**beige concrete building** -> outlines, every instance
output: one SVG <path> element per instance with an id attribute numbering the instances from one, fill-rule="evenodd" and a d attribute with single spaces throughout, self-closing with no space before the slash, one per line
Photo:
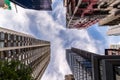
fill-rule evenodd
<path id="1" fill-rule="evenodd" d="M 8 60 L 8 61 L 12 60 L 16 60 L 23 61 L 21 62 L 32 67 L 33 71 L 32 75 L 35 79 L 36 80 L 40 80 L 46 68 L 47 67 L 50 60 L 50 42 L 42 40 L 37 39 L 30 35 L 22 33 L 7 29 L 1 28 L 0 29 L 0 60 Z"/>
<path id="2" fill-rule="evenodd" d="M 104 18 L 108 15 L 110 10 L 106 8 L 114 1 L 106 0 L 108 1 L 104 0 L 63 0 L 63 3 L 66 8 L 66 26 L 67 28 L 71 28 L 84 29 L 89 27 L 98 22 L 103 18 Z"/>
<path id="3" fill-rule="evenodd" d="M 104 18 L 99 21 L 99 25 L 102 26 L 109 26 L 118 25 L 120 22 L 120 1 L 118 0 L 102 0 L 106 3 L 107 7 L 103 9 L 105 10 L 109 10 L 109 15 L 108 15 Z"/>
<path id="4" fill-rule="evenodd" d="M 120 49 L 120 44 L 111 44 L 110 47 L 110 49 Z"/>
<path id="5" fill-rule="evenodd" d="M 105 49 L 105 55 L 120 55 L 120 44 L 111 44 L 109 48 L 110 49 Z"/>
<path id="6" fill-rule="evenodd" d="M 120 0 L 63 0 L 63 3 L 66 8 L 66 26 L 67 28 L 71 28 L 84 29 L 89 27 L 98 22 L 99 22 L 99 25 L 102 26 L 109 26 L 118 25 L 120 22 Z"/>
<path id="7" fill-rule="evenodd" d="M 119 36 L 120 34 L 120 24 L 115 26 L 110 26 L 107 32 L 107 35 L 112 36 L 112 35 L 117 36 Z"/>
<path id="8" fill-rule="evenodd" d="M 108 15 L 99 21 L 99 25 L 102 27 L 103 26 L 109 26 L 109 28 L 107 32 L 107 35 L 111 36 L 115 35 L 113 36 L 117 36 L 120 35 L 120 0 L 100 0 L 104 2 L 105 3 L 100 5 L 105 6 L 107 7 L 105 7 L 100 9 L 107 10 L 109 11 L 109 15 Z"/>

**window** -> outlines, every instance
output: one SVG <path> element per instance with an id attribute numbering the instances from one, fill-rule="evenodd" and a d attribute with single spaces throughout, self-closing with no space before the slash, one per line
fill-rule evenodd
<path id="1" fill-rule="evenodd" d="M 22 39 L 24 42 L 24 37 L 22 35 Z"/>
<path id="2" fill-rule="evenodd" d="M 75 0 L 75 4 L 77 7 L 78 1 L 78 0 Z"/>
<path id="3" fill-rule="evenodd" d="M 21 60 L 21 55 L 19 55 L 19 60 Z"/>
<path id="4" fill-rule="evenodd" d="M 8 47 L 11 47 L 11 42 L 8 42 Z"/>
<path id="5" fill-rule="evenodd" d="M 4 42 L 0 42 L 0 48 L 3 48 L 4 46 Z"/>
<path id="6" fill-rule="evenodd" d="M 14 48 L 16 46 L 16 42 L 14 42 L 13 44 Z"/>
<path id="7" fill-rule="evenodd" d="M 24 42 L 22 42 L 22 46 L 24 46 Z"/>
<path id="8" fill-rule="evenodd" d="M 112 55 L 116 55 L 116 53 L 112 52 Z"/>
<path id="9" fill-rule="evenodd" d="M 5 35 L 2 31 L 0 34 L 0 40 L 4 40 L 5 36 Z"/>
<path id="10" fill-rule="evenodd" d="M 82 2 L 79 7 L 80 8 L 87 8 L 89 3 L 90 2 Z"/>
<path id="11" fill-rule="evenodd" d="M 12 33 L 10 37 L 11 39 L 12 41 L 14 37 L 14 36 Z"/>
<path id="12" fill-rule="evenodd" d="M 8 51 L 8 55 L 10 58 L 11 54 L 11 51 Z"/>
<path id="13" fill-rule="evenodd" d="M 1 52 L 0 53 L 0 58 L 4 58 L 4 55 L 3 54 L 5 53 Z"/>
<path id="14" fill-rule="evenodd" d="M 16 53 L 16 50 L 12 50 L 11 53 L 13 55 L 17 54 Z"/>
<path id="15" fill-rule="evenodd" d="M 10 39 L 10 35 L 9 33 L 7 37 L 8 39 L 9 41 Z"/>
<path id="16" fill-rule="evenodd" d="M 14 35 L 14 40 L 16 40 L 16 35 Z"/>
<path id="17" fill-rule="evenodd" d="M 7 52 L 8 51 L 4 51 L 4 57 L 8 57 Z"/>
<path id="18" fill-rule="evenodd" d="M 18 36 L 18 40 L 20 41 L 21 40 L 21 36 Z"/>
<path id="19" fill-rule="evenodd" d="M 18 46 L 21 46 L 20 42 L 18 42 Z"/>

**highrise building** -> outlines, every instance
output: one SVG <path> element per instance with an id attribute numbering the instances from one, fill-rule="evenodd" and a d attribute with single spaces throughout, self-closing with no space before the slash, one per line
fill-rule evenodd
<path id="1" fill-rule="evenodd" d="M 91 64 L 91 62 L 78 54 L 73 51 L 73 49 L 67 49 L 66 52 L 66 57 L 71 70 L 74 76 L 75 80 L 92 80 Z M 79 53 L 86 53 L 87 55 L 88 52 L 80 50 L 82 51 Z"/>
<path id="2" fill-rule="evenodd" d="M 71 74 L 67 75 L 65 75 L 65 80 L 75 80 L 73 75 Z"/>
<path id="3" fill-rule="evenodd" d="M 120 49 L 105 49 L 105 55 L 120 55 Z"/>
<path id="4" fill-rule="evenodd" d="M 107 32 L 107 35 L 111 36 L 112 35 L 116 36 L 120 35 L 120 1 L 118 0 L 102 0 L 106 3 L 107 7 L 105 8 L 104 9 L 104 10 L 108 10 L 109 11 L 109 15 L 108 15 L 99 21 L 99 25 L 102 26 L 109 26 L 109 28 Z"/>
<path id="5" fill-rule="evenodd" d="M 108 10 L 100 9 L 106 7 L 105 3 L 103 4 L 101 4 L 101 0 L 64 0 L 64 7 L 65 5 L 67 9 L 66 14 L 66 24 L 67 28 L 76 28 L 80 29 L 82 28 L 86 28 L 96 23 L 101 19 L 105 17 L 105 16 L 109 14 L 109 11 Z"/>
<path id="6" fill-rule="evenodd" d="M 119 36 L 120 34 L 120 24 L 115 26 L 110 26 L 107 32 L 107 35 L 112 36 Z"/>
<path id="7" fill-rule="evenodd" d="M 110 49 L 120 49 L 120 44 L 111 44 L 110 47 Z"/>
<path id="8" fill-rule="evenodd" d="M 0 28 L 0 60 L 6 60 L 10 61 L 11 60 L 18 60 L 27 65 L 31 66 L 33 73 L 32 71 L 32 75 L 35 79 L 36 80 L 40 80 L 44 72 L 47 67 L 50 60 L 50 42 L 42 40 L 36 39 L 32 36 L 27 34 L 22 33 L 7 29 L 3 28 Z"/>
<path id="9" fill-rule="evenodd" d="M 74 75 L 75 80 L 119 80 L 120 78 L 120 56 L 118 55 L 119 56 L 113 55 L 115 56 L 107 55 L 101 55 L 93 53 L 83 50 L 75 48 L 70 48 L 72 49 L 67 49 L 66 52 L 66 58 L 68 63 L 73 75 Z"/>
<path id="10" fill-rule="evenodd" d="M 105 9 L 109 10 L 109 13 L 111 13 L 104 18 L 99 21 L 99 25 L 102 26 L 111 26 L 118 25 L 120 22 L 120 8 L 119 4 L 120 6 L 120 1 L 118 0 L 104 0 L 104 2 L 108 5 Z"/>
<path id="11" fill-rule="evenodd" d="M 106 25 L 112 25 L 110 26 L 116 25 L 120 23 L 120 1 L 118 0 L 64 0 L 64 6 L 67 8 L 66 11 L 67 9 L 66 14 L 66 24 L 67 28 L 76 28 L 80 29 L 82 28 L 86 28 L 98 22 L 99 22 L 100 27 L 101 26 Z"/>
<path id="12" fill-rule="evenodd" d="M 9 0 L 16 4 L 24 8 L 30 9 L 41 10 L 52 10 L 51 6 L 52 2 L 52 0 Z"/>
<path id="13" fill-rule="evenodd" d="M 114 44 L 110 45 L 110 48 L 109 49 L 105 49 L 105 55 L 120 55 L 120 45 L 118 44 Z"/>

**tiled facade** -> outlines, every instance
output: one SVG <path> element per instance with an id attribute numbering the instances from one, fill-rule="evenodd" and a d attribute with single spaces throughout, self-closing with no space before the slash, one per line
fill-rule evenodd
<path id="1" fill-rule="evenodd" d="M 40 80 L 40 79 L 44 72 L 50 60 L 50 42 L 42 40 L 36 39 L 32 36 L 27 34 L 25 34 L 14 31 L 2 28 L 0 28 L 0 59 L 3 60 L 8 60 L 8 61 L 13 59 L 14 60 L 18 60 L 23 61 L 21 62 L 32 67 L 33 71 L 32 75 L 35 79 L 36 80 Z"/>

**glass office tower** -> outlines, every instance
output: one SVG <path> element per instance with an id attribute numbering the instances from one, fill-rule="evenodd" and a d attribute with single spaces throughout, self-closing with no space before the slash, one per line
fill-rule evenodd
<path id="1" fill-rule="evenodd" d="M 91 61 L 90 60 L 83 57 L 78 54 L 77 54 L 70 49 L 67 49 L 66 52 L 66 57 L 71 70 L 74 76 L 75 80 L 92 80 L 92 75 L 91 77 L 92 74 L 91 69 L 92 71 L 91 66 Z M 80 54 L 81 53 L 89 53 L 81 50 Z"/>
<path id="2" fill-rule="evenodd" d="M 101 55 L 93 53 L 83 50 L 75 48 L 70 48 L 72 49 L 67 49 L 66 52 L 66 58 L 68 63 L 73 75 L 74 75 L 75 80 L 119 80 L 120 78 L 120 56 L 118 55 Z"/>
<path id="3" fill-rule="evenodd" d="M 47 67 L 50 60 L 50 42 L 42 40 L 37 39 L 30 35 L 14 31 L 8 29 L 0 28 L 0 60 L 9 60 L 7 61 L 14 60 L 18 60 L 27 65 L 31 66 L 33 71 L 32 74 L 32 75 L 35 79 L 36 80 L 40 80 L 40 79 L 42 76 L 44 72 Z"/>
<path id="4" fill-rule="evenodd" d="M 30 9 L 41 10 L 52 10 L 51 6 L 52 2 L 52 0 L 9 0 L 16 4 L 24 8 Z"/>

